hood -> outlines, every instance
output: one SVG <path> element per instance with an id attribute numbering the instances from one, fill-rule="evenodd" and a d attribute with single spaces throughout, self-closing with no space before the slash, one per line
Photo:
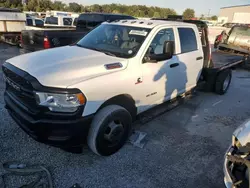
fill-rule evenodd
<path id="1" fill-rule="evenodd" d="M 101 52 L 90 50 L 76 46 L 67 46 L 63 47 L 55 48 L 52 49 L 39 51 L 18 56 L 5 61 L 21 69 L 37 79 L 41 84 L 45 86 L 65 88 L 69 86 L 91 78 L 106 74 L 113 72 L 122 70 L 127 67 L 127 60 L 122 58 L 115 57 L 107 55 Z M 114 63 L 121 63 L 123 67 L 111 70 L 107 70 L 104 65 L 107 64 L 111 64 Z"/>
<path id="2" fill-rule="evenodd" d="M 249 119 L 246 121 L 237 128 L 233 134 L 239 141 L 243 147 L 244 146 L 249 142 L 250 142 L 250 119 Z"/>

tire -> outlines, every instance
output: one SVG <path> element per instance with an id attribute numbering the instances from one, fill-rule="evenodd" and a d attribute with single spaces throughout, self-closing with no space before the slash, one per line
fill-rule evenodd
<path id="1" fill-rule="evenodd" d="M 120 106 L 116 105 L 109 105 L 100 110 L 95 116 L 91 124 L 87 139 L 89 148 L 95 153 L 102 156 L 108 156 L 113 154 L 117 152 L 126 142 L 130 134 L 131 129 L 132 125 L 132 118 L 129 112 L 124 108 Z"/>
<path id="2" fill-rule="evenodd" d="M 231 82 L 232 76 L 232 71 L 231 69 L 227 69 L 223 71 L 219 73 L 219 74 L 216 79 L 215 86 L 215 91 L 217 94 L 224 95 L 228 90 Z"/>

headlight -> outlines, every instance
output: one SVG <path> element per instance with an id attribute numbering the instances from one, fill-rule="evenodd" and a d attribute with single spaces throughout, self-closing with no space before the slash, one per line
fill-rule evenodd
<path id="1" fill-rule="evenodd" d="M 238 148 L 242 147 L 242 146 L 238 139 L 233 135 L 232 140 L 232 145 Z"/>
<path id="2" fill-rule="evenodd" d="M 73 112 L 77 111 L 78 107 L 84 104 L 85 104 L 86 100 L 83 94 L 82 93 L 76 94 L 58 94 L 50 93 L 36 92 L 36 100 L 38 104 L 39 105 L 48 107 L 50 111 L 59 112 Z"/>

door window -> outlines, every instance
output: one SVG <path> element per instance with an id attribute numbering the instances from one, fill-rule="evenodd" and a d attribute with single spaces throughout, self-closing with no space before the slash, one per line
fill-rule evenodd
<path id="1" fill-rule="evenodd" d="M 58 18 L 56 17 L 46 17 L 45 24 L 51 24 L 58 25 Z"/>
<path id="2" fill-rule="evenodd" d="M 29 26 L 33 26 L 33 24 L 32 19 L 26 19 L 26 25 Z"/>
<path id="3" fill-rule="evenodd" d="M 75 18 L 73 22 L 73 25 L 76 26 L 77 24 L 77 22 L 78 18 Z"/>
<path id="4" fill-rule="evenodd" d="M 197 46 L 197 41 L 195 33 L 193 29 L 191 28 L 178 28 L 178 31 L 180 39 L 181 49 L 181 53 L 185 53 L 197 50 L 198 49 Z"/>
<path id="5" fill-rule="evenodd" d="M 164 44 L 167 41 L 175 41 L 174 32 L 172 28 L 168 28 L 166 29 L 160 30 L 156 35 L 151 43 L 149 48 L 148 51 L 149 54 L 157 54 L 155 55 L 163 54 Z"/>
<path id="6" fill-rule="evenodd" d="M 72 18 L 63 18 L 63 25 L 70 26 L 72 25 L 72 20 L 73 22 Z"/>
<path id="7" fill-rule="evenodd" d="M 35 19 L 35 25 L 39 27 L 40 27 L 44 26 L 44 22 L 41 20 Z"/>

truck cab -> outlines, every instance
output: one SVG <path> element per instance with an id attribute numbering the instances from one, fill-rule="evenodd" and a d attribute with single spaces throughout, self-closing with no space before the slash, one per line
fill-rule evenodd
<path id="1" fill-rule="evenodd" d="M 63 147 L 75 146 L 87 142 L 91 150 L 97 154 L 107 156 L 115 153 L 123 146 L 130 135 L 132 124 L 137 115 L 157 105 L 188 92 L 196 86 L 203 69 L 204 57 L 202 44 L 197 26 L 189 23 L 157 20 L 121 20 L 102 24 L 90 32 L 74 45 L 26 54 L 7 60 L 2 67 L 6 83 L 5 102 L 9 113 L 25 132 L 38 141 L 56 146 Z"/>

